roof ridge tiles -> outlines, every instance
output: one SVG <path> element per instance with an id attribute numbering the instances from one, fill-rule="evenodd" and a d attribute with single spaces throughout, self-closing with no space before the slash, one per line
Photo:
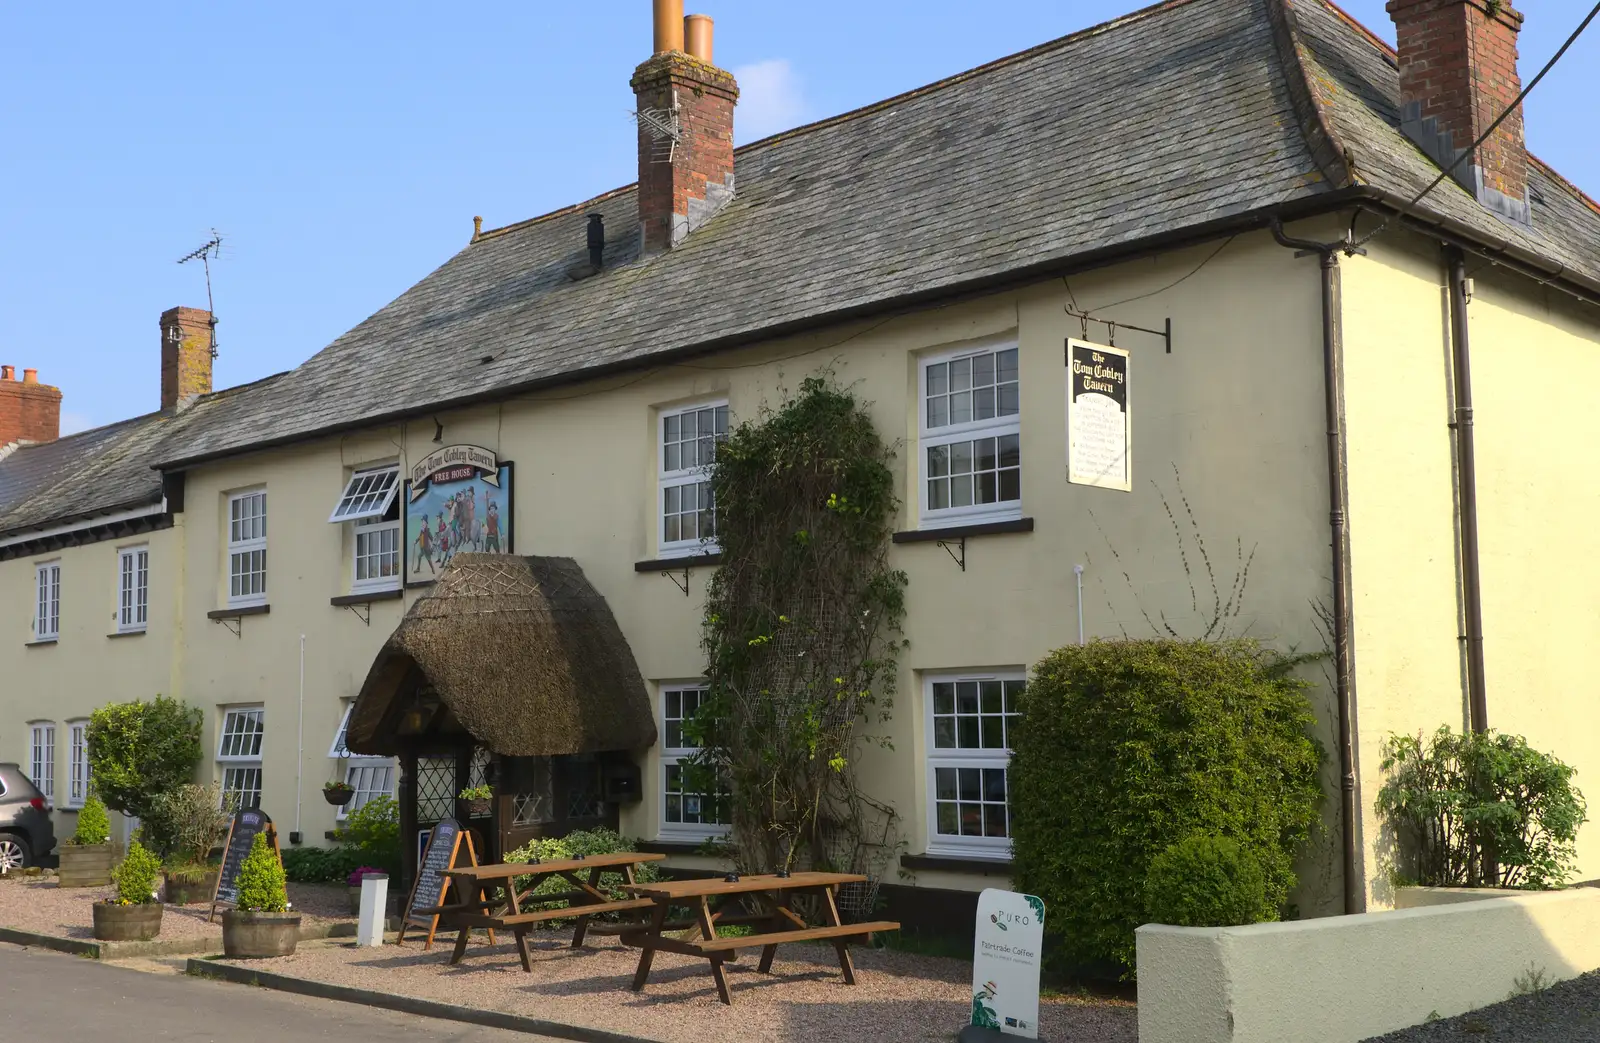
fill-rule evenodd
<path id="1" fill-rule="evenodd" d="M 1358 182 L 1346 145 L 1334 127 L 1328 111 L 1324 91 L 1333 89 L 1327 77 L 1314 77 L 1311 66 L 1317 61 L 1302 37 L 1294 7 L 1295 0 L 1265 0 L 1284 78 L 1297 118 L 1298 127 L 1323 176 L 1333 188 L 1346 188 Z"/>

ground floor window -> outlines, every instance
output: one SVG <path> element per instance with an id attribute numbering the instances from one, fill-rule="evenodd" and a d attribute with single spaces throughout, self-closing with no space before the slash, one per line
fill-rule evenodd
<path id="1" fill-rule="evenodd" d="M 1016 719 L 1025 674 L 1018 671 L 929 675 L 924 684 L 927 735 L 929 851 L 937 853 L 1010 856 L 1008 777 L 1011 729 Z"/>
<path id="2" fill-rule="evenodd" d="M 708 793 L 691 783 L 688 761 L 698 752 L 699 745 L 686 729 L 706 700 L 708 691 L 703 685 L 665 685 L 662 690 L 663 749 L 662 754 L 662 835 L 704 839 L 725 834 L 731 822 L 730 792 L 725 783 L 710 787 L 715 792 Z"/>
<path id="3" fill-rule="evenodd" d="M 224 801 L 233 800 L 232 806 L 237 809 L 260 808 L 262 787 L 262 756 L 264 736 L 264 709 L 258 706 L 225 708 L 220 732 L 217 759 L 220 772 Z"/>
<path id="4" fill-rule="evenodd" d="M 395 795 L 396 772 L 394 761 L 387 759 L 353 756 L 345 743 L 353 702 L 346 702 L 328 756 L 338 761 L 342 780 L 354 790 L 352 800 L 338 810 L 337 818 L 342 820 L 377 797 Z"/>
<path id="5" fill-rule="evenodd" d="M 47 800 L 53 800 L 54 788 L 55 723 L 51 722 L 35 722 L 30 725 L 30 779 Z"/>
<path id="6" fill-rule="evenodd" d="M 86 799 L 91 774 L 87 754 L 86 730 L 88 722 L 80 721 L 69 722 L 70 745 L 69 750 L 69 788 L 68 803 L 69 807 L 81 807 Z"/>

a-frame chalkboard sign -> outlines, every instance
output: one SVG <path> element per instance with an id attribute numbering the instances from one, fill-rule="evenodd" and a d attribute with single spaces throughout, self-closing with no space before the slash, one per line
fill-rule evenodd
<path id="1" fill-rule="evenodd" d="M 436 824 L 430 833 L 426 850 L 418 866 L 417 877 L 408 900 L 396 943 L 402 945 L 408 928 L 427 929 L 425 951 L 430 950 L 439 922 L 439 914 L 452 880 L 443 873 L 457 867 L 457 860 L 464 842 L 469 865 L 476 867 L 478 863 L 472 836 L 453 819 L 447 818 Z"/>
<path id="2" fill-rule="evenodd" d="M 238 897 L 238 875 L 243 862 L 250 851 L 256 836 L 264 832 L 268 843 L 281 862 L 281 854 L 275 829 L 269 816 L 259 809 L 240 809 L 234 816 L 223 850 L 223 861 L 219 871 L 208 921 L 214 921 L 218 907 L 235 905 Z"/>

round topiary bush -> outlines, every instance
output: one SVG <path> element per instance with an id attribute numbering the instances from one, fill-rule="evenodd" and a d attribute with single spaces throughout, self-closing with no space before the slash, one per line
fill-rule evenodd
<path id="1" fill-rule="evenodd" d="M 161 868 L 159 859 L 135 839 L 131 844 L 124 859 L 112 872 L 113 882 L 116 888 L 116 897 L 110 900 L 115 904 L 124 906 L 159 903 L 158 880 Z"/>
<path id="2" fill-rule="evenodd" d="M 1197 834 L 1167 848 L 1152 860 L 1145 881 L 1145 909 L 1149 922 L 1179 926 L 1208 927 L 1233 926 L 1278 919 L 1276 909 L 1266 901 L 1266 882 L 1258 861 L 1231 839 Z"/>
<path id="3" fill-rule="evenodd" d="M 1290 674 L 1295 664 L 1248 641 L 1107 640 L 1056 650 L 1037 664 L 1021 699 L 1022 719 L 1012 732 L 1014 750 L 1009 779 L 1016 889 L 1041 897 L 1051 910 L 1047 959 L 1059 970 L 1095 972 L 1114 967 L 1133 977 L 1136 927 L 1145 922 L 1146 875 L 1154 858 L 1193 833 L 1229 836 L 1261 867 L 1267 908 L 1283 906 L 1295 881 L 1292 860 L 1318 818 L 1322 751 L 1310 733 L 1315 722 L 1304 682 Z"/>
<path id="4" fill-rule="evenodd" d="M 240 912 L 282 913 L 288 910 L 285 872 L 277 852 L 268 842 L 266 833 L 258 833 L 253 840 L 250 851 L 242 862 L 238 873 L 236 910 Z"/>
<path id="5" fill-rule="evenodd" d="M 98 796 L 92 790 L 79 812 L 74 835 L 67 843 L 78 846 L 94 846 L 107 844 L 110 840 L 110 826 L 109 819 L 105 806 Z"/>

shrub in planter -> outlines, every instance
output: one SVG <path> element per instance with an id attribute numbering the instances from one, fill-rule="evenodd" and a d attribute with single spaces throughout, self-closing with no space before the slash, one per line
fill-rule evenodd
<path id="1" fill-rule="evenodd" d="M 101 940 L 114 941 L 150 940 L 159 934 L 162 911 L 156 886 L 161 862 L 136 839 L 131 843 L 128 854 L 112 873 L 116 896 L 93 905 L 94 937 Z"/>
<path id="2" fill-rule="evenodd" d="M 231 803 L 224 800 L 220 787 L 215 782 L 206 785 L 184 784 L 158 796 L 152 801 L 150 826 L 166 842 L 165 895 L 170 904 L 192 904 L 209 899 L 214 891 L 217 867 L 210 863 L 211 851 L 223 841 L 232 816 Z"/>
<path id="3" fill-rule="evenodd" d="M 238 894 L 235 908 L 223 912 L 223 944 L 227 958 L 254 958 L 291 955 L 296 950 L 301 916 L 289 910 L 285 873 L 276 852 L 263 832 L 255 837 L 250 851 L 241 864 L 237 880 Z"/>
<path id="4" fill-rule="evenodd" d="M 163 867 L 164 899 L 168 904 L 179 905 L 197 904 L 211 899 L 216 889 L 219 867 L 209 862 L 196 863 L 180 863 Z"/>
<path id="5" fill-rule="evenodd" d="M 79 810 L 76 831 L 61 848 L 59 854 L 58 886 L 65 887 L 105 886 L 110 880 L 114 857 L 110 837 L 110 823 L 104 804 L 97 795 L 91 792 L 83 807 Z"/>
<path id="6" fill-rule="evenodd" d="M 1390 735 L 1385 742 L 1380 769 L 1387 776 L 1376 801 L 1376 810 L 1399 841 L 1391 872 L 1396 879 L 1425 885 L 1540 889 L 1561 887 L 1575 871 L 1577 832 L 1586 819 L 1585 799 L 1572 782 L 1575 770 L 1554 757 L 1530 747 L 1524 738 L 1494 732 L 1461 734 L 1443 726 L 1431 737 Z"/>
<path id="7" fill-rule="evenodd" d="M 1277 909 L 1266 901 L 1266 882 L 1260 866 L 1252 856 L 1231 839 L 1197 834 L 1167 848 L 1152 860 L 1145 881 L 1145 905 L 1148 922 L 1178 926 L 1211 927 L 1242 925 L 1279 919 Z"/>
<path id="8" fill-rule="evenodd" d="M 1008 776 L 1016 889 L 1040 896 L 1051 911 L 1046 959 L 1057 968 L 1081 971 L 1118 967 L 1126 978 L 1134 975 L 1135 929 L 1145 921 L 1146 878 L 1153 859 L 1194 832 L 1228 836 L 1262 869 L 1267 907 L 1282 907 L 1295 880 L 1292 859 L 1318 819 L 1322 750 L 1309 734 L 1314 722 L 1305 682 L 1290 675 L 1298 660 L 1281 658 L 1250 641 L 1099 641 L 1057 650 L 1037 664 L 1021 698 L 1021 718 L 1009 731 L 1014 752 Z"/>

